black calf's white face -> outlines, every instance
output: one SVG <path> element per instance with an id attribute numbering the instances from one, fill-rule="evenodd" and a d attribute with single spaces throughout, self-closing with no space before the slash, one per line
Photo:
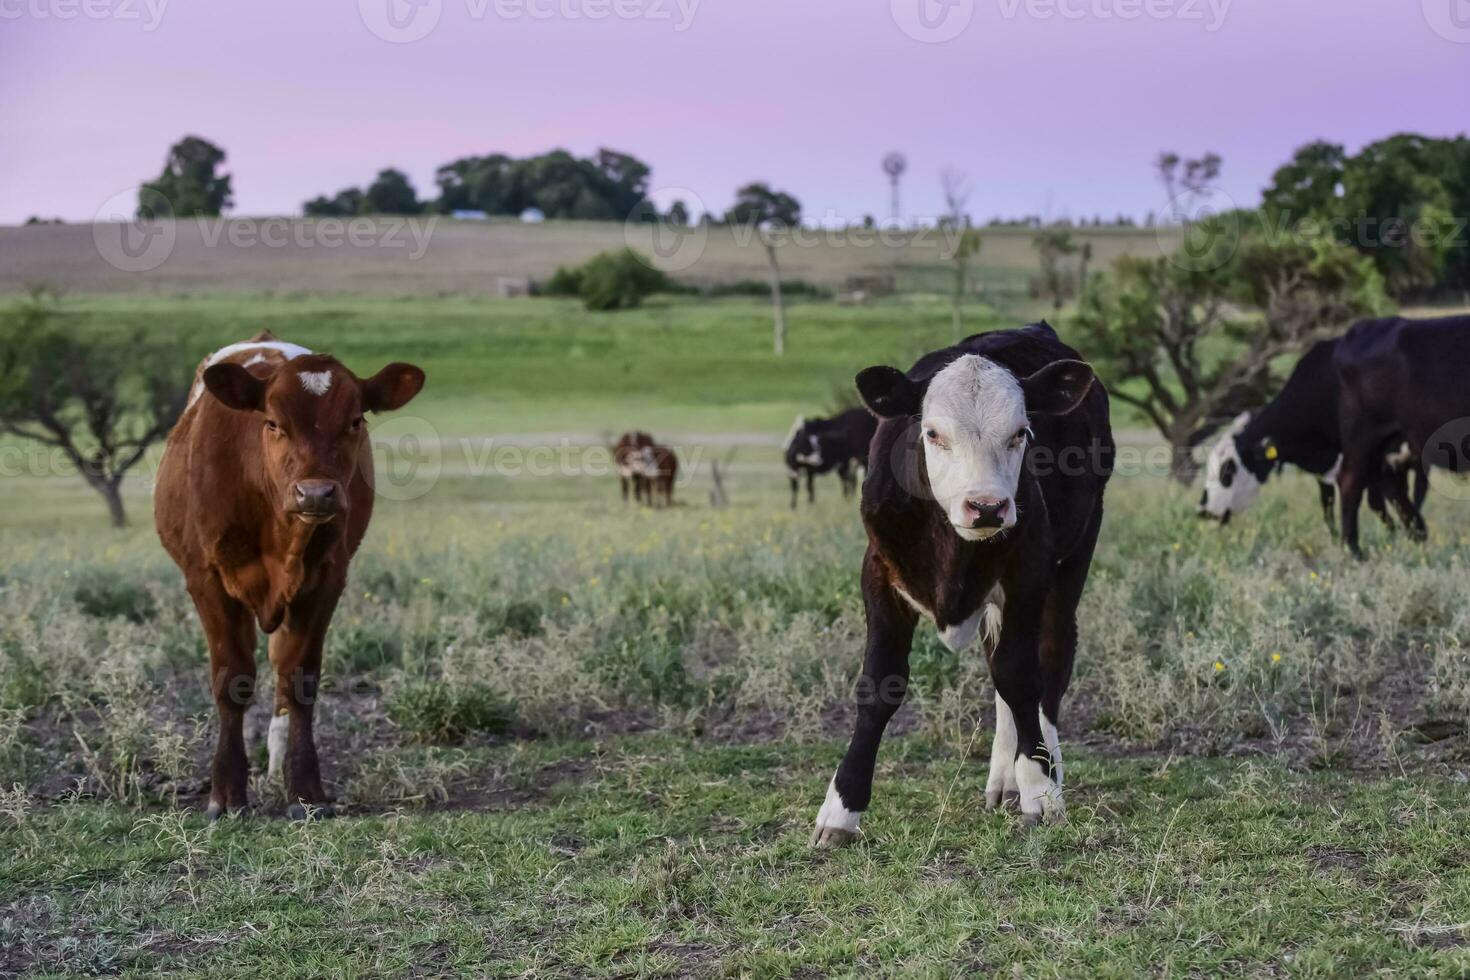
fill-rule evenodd
<path id="1" fill-rule="evenodd" d="M 1025 398 L 1019 382 L 1008 370 L 978 355 L 965 355 L 934 376 L 922 402 L 921 423 L 925 464 L 932 492 L 961 539 L 983 540 L 1014 526 L 1016 519 L 1015 497 L 1030 431 L 1027 421 Z"/>
<path id="2" fill-rule="evenodd" d="M 1251 417 L 1249 412 L 1239 415 L 1224 436 L 1211 450 L 1206 462 L 1204 488 L 1198 511 L 1200 516 L 1228 521 L 1231 515 L 1243 511 L 1257 501 L 1261 488 L 1261 483 L 1243 461 L 1237 439 L 1238 434 Z"/>
<path id="3" fill-rule="evenodd" d="M 1094 378 L 1091 368 L 1078 361 L 1056 361 L 1023 380 L 987 358 L 971 354 L 956 359 L 934 376 L 925 388 L 891 367 L 869 368 L 858 376 L 858 387 L 870 409 L 883 418 L 919 414 L 925 468 L 932 494 L 958 535 L 968 541 L 984 541 L 1015 525 L 1018 517 L 1016 498 L 1025 458 L 1026 446 L 1032 435 L 1026 416 L 1033 414 L 1065 414 L 1082 402 Z"/>

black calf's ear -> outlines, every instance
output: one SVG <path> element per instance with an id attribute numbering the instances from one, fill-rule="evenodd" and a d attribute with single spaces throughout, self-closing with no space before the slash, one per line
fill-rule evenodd
<path id="1" fill-rule="evenodd" d="M 406 363 L 396 362 L 386 366 L 371 378 L 363 382 L 363 410 L 375 412 L 392 411 L 404 406 L 418 394 L 425 382 L 425 374 L 420 368 Z"/>
<path id="2" fill-rule="evenodd" d="M 233 363 L 219 363 L 206 368 L 202 377 L 205 387 L 211 395 L 230 408 L 241 411 L 261 411 L 264 407 L 265 390 L 269 379 L 259 379 L 243 366 Z"/>
<path id="3" fill-rule="evenodd" d="M 902 372 L 890 366 L 874 366 L 863 370 L 856 377 L 856 386 L 865 405 L 873 414 L 881 418 L 903 417 L 917 414 L 922 408 L 922 389 Z"/>
<path id="4" fill-rule="evenodd" d="M 1027 411 L 1033 413 L 1063 415 L 1071 412 L 1082 402 L 1095 380 L 1093 369 L 1085 362 L 1074 360 L 1059 360 L 1047 365 L 1021 381 Z"/>

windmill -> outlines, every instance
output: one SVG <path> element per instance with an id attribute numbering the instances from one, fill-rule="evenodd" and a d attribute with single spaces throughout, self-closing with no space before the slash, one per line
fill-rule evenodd
<path id="1" fill-rule="evenodd" d="M 891 187 L 891 214 L 893 221 L 897 223 L 900 215 L 899 194 L 899 179 L 906 169 L 907 163 L 905 156 L 899 152 L 895 151 L 889 153 L 883 158 L 882 165 L 884 172 L 888 175 Z"/>

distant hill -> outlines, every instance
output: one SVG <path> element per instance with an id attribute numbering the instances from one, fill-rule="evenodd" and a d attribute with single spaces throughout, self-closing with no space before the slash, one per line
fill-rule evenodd
<path id="1" fill-rule="evenodd" d="M 578 263 L 601 251 L 631 245 L 648 254 L 654 228 L 635 226 L 629 235 L 621 223 L 552 221 L 531 225 L 512 220 L 417 219 L 375 218 L 323 226 L 320 219 L 227 219 L 222 223 L 179 220 L 165 230 L 166 258 L 149 271 L 125 271 L 132 259 L 109 263 L 103 253 L 119 258 L 122 226 L 67 225 L 0 226 L 0 293 L 15 293 L 42 281 L 73 293 L 298 293 L 318 295 L 496 295 L 500 277 L 545 279 L 560 265 Z M 780 250 L 783 277 L 839 288 L 850 276 L 887 274 L 937 290 L 944 288 L 947 248 L 939 232 L 906 232 L 881 243 L 873 231 L 850 232 L 811 231 Z M 705 239 L 687 238 L 677 251 L 666 241 L 672 260 L 659 262 L 682 281 L 722 283 L 767 277 L 765 252 L 746 230 L 714 226 Z M 976 267 L 982 281 L 990 274 L 1013 281 L 1038 268 L 1030 228 L 983 228 L 984 245 Z M 1172 230 L 1090 228 L 1073 230 L 1074 241 L 1094 243 L 1093 269 L 1102 269 L 1120 254 L 1149 252 L 1172 245 Z"/>

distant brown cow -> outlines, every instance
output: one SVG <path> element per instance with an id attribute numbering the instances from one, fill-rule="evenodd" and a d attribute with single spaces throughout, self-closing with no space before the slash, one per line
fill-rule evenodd
<path id="1" fill-rule="evenodd" d="M 673 489 L 678 470 L 678 458 L 671 448 L 656 444 L 642 448 L 639 468 L 648 485 L 646 503 L 651 507 L 657 507 L 661 496 L 663 506 L 673 507 Z"/>
<path id="2" fill-rule="evenodd" d="M 641 502 L 650 491 L 649 484 L 642 471 L 642 450 L 654 445 L 653 437 L 645 432 L 634 430 L 620 436 L 612 450 L 614 463 L 620 479 L 623 502 L 628 503 L 630 483 L 635 501 Z"/>
<path id="3" fill-rule="evenodd" d="M 269 776 L 284 776 L 293 819 L 326 804 L 312 730 L 324 637 L 345 583 L 348 564 L 367 530 L 373 506 L 372 463 L 363 413 L 399 409 L 420 392 L 425 373 L 410 364 L 394 363 L 363 381 L 332 357 L 277 341 L 268 332 L 216 352 L 200 365 L 190 403 L 169 438 L 154 492 L 155 523 L 164 547 L 183 571 L 209 645 L 212 690 L 221 725 L 213 765 L 209 815 L 214 818 L 247 805 L 247 766 L 242 727 L 244 714 L 254 696 L 256 629 L 269 634 L 269 657 L 277 678 L 274 714 L 268 734 Z"/>

